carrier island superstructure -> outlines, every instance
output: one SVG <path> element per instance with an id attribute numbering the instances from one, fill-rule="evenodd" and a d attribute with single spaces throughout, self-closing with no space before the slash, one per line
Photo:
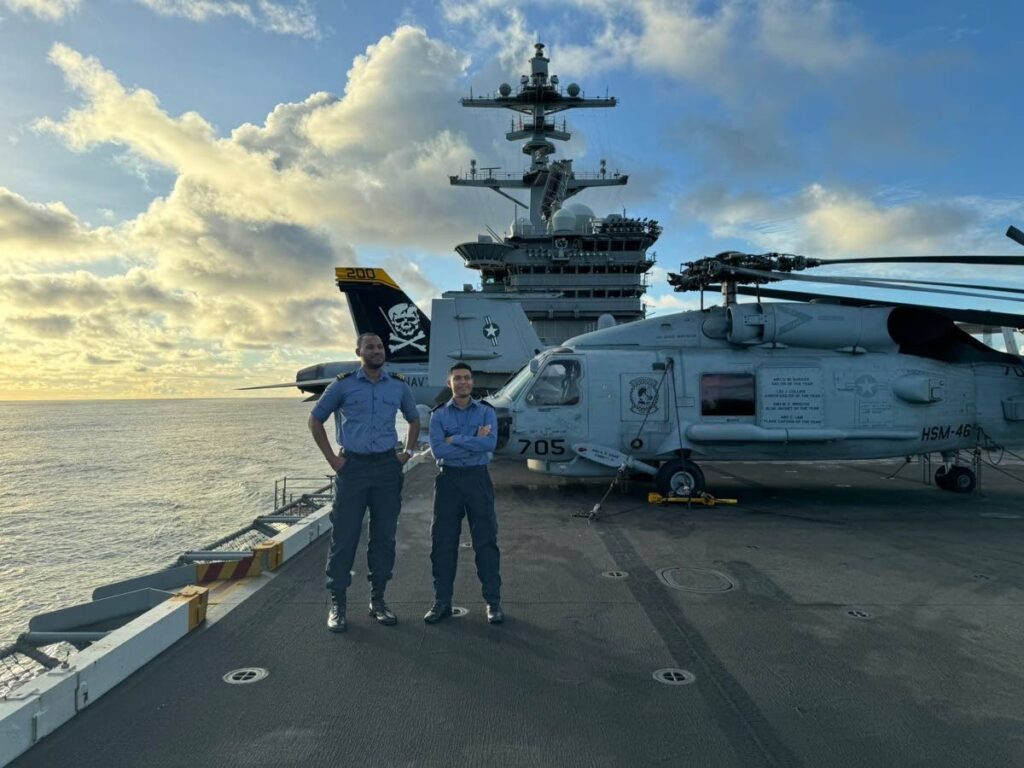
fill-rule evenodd
<path id="1" fill-rule="evenodd" d="M 565 201 L 587 188 L 626 185 L 628 175 L 608 172 L 603 159 L 597 172 L 575 172 L 571 159 L 551 160 L 556 148 L 553 142 L 570 140 L 564 119 L 559 126 L 552 116 L 571 109 L 616 107 L 615 97 L 587 98 L 575 82 L 560 90 L 558 75 L 549 75 L 543 44 L 536 44 L 530 74 L 521 76 L 518 88 L 502 83 L 496 95 L 461 98 L 463 107 L 505 109 L 518 113 L 505 137 L 510 142 L 524 141 L 522 152 L 530 158 L 530 165 L 520 174 L 498 172 L 497 167 L 479 168 L 473 159 L 468 173 L 449 177 L 452 185 L 487 188 L 514 202 L 524 215 L 515 217 L 506 236 L 480 234 L 475 242 L 460 243 L 455 250 L 463 257 L 466 267 L 481 271 L 481 291 L 465 290 L 444 293 L 445 298 L 472 295 L 519 301 L 544 344 L 555 344 L 608 323 L 632 321 L 644 317 L 643 296 L 646 290 L 646 274 L 654 264 L 654 256 L 646 253 L 662 232 L 658 222 L 615 214 L 599 218 L 585 205 Z M 503 190 L 508 189 L 529 191 L 529 205 Z"/>

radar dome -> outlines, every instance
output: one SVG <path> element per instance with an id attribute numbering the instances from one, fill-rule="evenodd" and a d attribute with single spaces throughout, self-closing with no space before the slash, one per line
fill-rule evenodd
<path id="1" fill-rule="evenodd" d="M 569 96 L 574 98 L 578 96 L 581 90 L 579 85 L 575 83 L 571 83 L 567 88 L 567 92 Z"/>
<path id="2" fill-rule="evenodd" d="M 585 233 L 591 230 L 593 220 L 595 219 L 595 214 L 589 207 L 581 203 L 575 203 L 565 207 L 564 210 L 575 219 L 573 227 L 576 231 Z"/>
<path id="3" fill-rule="evenodd" d="M 507 83 L 502 83 L 499 87 L 499 92 L 502 97 L 508 97 L 511 92 L 511 86 Z"/>
<path id="4" fill-rule="evenodd" d="M 576 214 L 567 208 L 563 208 L 556 212 L 552 219 L 552 230 L 554 234 L 575 232 L 576 226 Z"/>
<path id="5" fill-rule="evenodd" d="M 592 209 L 590 209 L 587 205 L 580 203 L 574 203 L 564 207 L 564 210 L 571 212 L 575 216 L 584 216 L 594 217 L 595 215 Z"/>

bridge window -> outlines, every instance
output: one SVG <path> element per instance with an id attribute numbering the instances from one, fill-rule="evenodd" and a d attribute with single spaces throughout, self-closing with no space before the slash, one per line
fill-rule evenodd
<path id="1" fill-rule="evenodd" d="M 527 403 L 534 406 L 558 406 L 577 405 L 580 400 L 580 391 L 581 367 L 578 360 L 551 360 L 545 367 L 536 380 L 526 398 Z"/>
<path id="2" fill-rule="evenodd" d="M 703 374 L 701 379 L 702 416 L 755 416 L 755 382 L 753 374 L 741 373 L 721 373 L 719 374 Z"/>

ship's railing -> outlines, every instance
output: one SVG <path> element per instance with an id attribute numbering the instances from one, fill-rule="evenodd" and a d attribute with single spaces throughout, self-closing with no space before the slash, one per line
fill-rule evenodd
<path id="1" fill-rule="evenodd" d="M 38 648 L 20 639 L 10 645 L 0 648 L 0 699 L 4 698 L 15 689 L 51 669 L 67 665 L 68 661 L 78 650 L 72 645 L 63 641 Z"/>
<path id="2" fill-rule="evenodd" d="M 317 509 L 332 502 L 334 486 L 328 476 L 314 477 L 286 477 L 275 481 L 275 500 L 272 514 L 258 516 L 250 523 L 194 551 L 185 553 L 163 568 L 167 570 L 189 563 L 211 559 L 203 556 L 208 553 L 217 554 L 216 559 L 225 560 L 225 553 L 246 553 Z M 0 699 L 6 698 L 19 687 L 50 669 L 67 666 L 70 660 L 78 651 L 78 646 L 84 647 L 99 637 L 84 637 L 92 633 L 68 632 L 65 639 L 42 643 L 38 639 L 40 633 L 27 632 L 20 636 L 15 642 L 0 648 Z"/>
<path id="3" fill-rule="evenodd" d="M 333 499 L 333 485 L 329 480 L 324 486 L 324 476 L 314 477 L 285 477 L 279 480 L 275 480 L 275 500 L 274 505 L 275 511 L 282 511 L 286 508 L 302 501 L 304 497 L 317 497 L 313 500 L 325 503 Z"/>
<path id="4" fill-rule="evenodd" d="M 334 483 L 326 476 L 307 478 L 291 478 L 285 477 L 275 481 L 275 504 L 272 514 L 259 516 L 251 523 L 204 546 L 200 549 L 184 553 L 168 568 L 194 561 L 197 555 L 214 552 L 249 551 L 255 546 L 270 538 L 313 511 L 333 501 Z"/>

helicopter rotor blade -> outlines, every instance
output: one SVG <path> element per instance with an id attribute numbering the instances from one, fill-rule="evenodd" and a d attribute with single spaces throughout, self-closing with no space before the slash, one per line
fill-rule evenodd
<path id="1" fill-rule="evenodd" d="M 1020 256 L 1000 255 L 972 255 L 968 256 L 946 255 L 925 255 L 918 256 L 869 257 L 840 259 L 822 259 L 819 265 L 861 263 L 917 263 L 921 264 L 934 263 L 978 265 L 1024 266 L 1024 257 Z"/>
<path id="2" fill-rule="evenodd" d="M 994 297 L 988 294 L 966 291 L 960 291 L 937 288 L 927 288 L 908 285 L 894 285 L 884 281 L 865 279 L 818 276 L 757 270 L 734 266 L 725 266 L 722 271 L 726 273 L 740 274 L 773 281 L 791 280 L 884 289 L 891 290 L 901 290 L 928 293 L 966 296 L 974 298 L 992 299 L 997 298 L 1006 301 L 1017 301 L 1024 302 L 1024 298 Z"/>
<path id="3" fill-rule="evenodd" d="M 845 306 L 906 306 L 927 309 L 943 315 L 957 322 L 973 323 L 984 326 L 1020 329 L 1024 328 L 1024 315 L 980 310 L 940 307 L 900 302 L 883 301 L 773 288 L 738 285 L 736 290 L 740 295 L 806 302 L 833 303 Z M 720 290 L 720 285 L 709 285 L 707 290 Z"/>
<path id="4" fill-rule="evenodd" d="M 1024 232 L 1012 225 L 1010 225 L 1005 235 L 1019 244 L 1024 245 Z"/>
<path id="5" fill-rule="evenodd" d="M 861 278 L 873 282 L 893 284 L 891 286 L 898 289 L 898 284 L 923 285 L 956 288 L 961 288 L 1017 294 L 1024 294 L 1024 289 L 976 284 L 969 284 L 935 281 L 913 280 L 898 278 Z M 886 287 L 883 284 L 878 287 Z"/>

